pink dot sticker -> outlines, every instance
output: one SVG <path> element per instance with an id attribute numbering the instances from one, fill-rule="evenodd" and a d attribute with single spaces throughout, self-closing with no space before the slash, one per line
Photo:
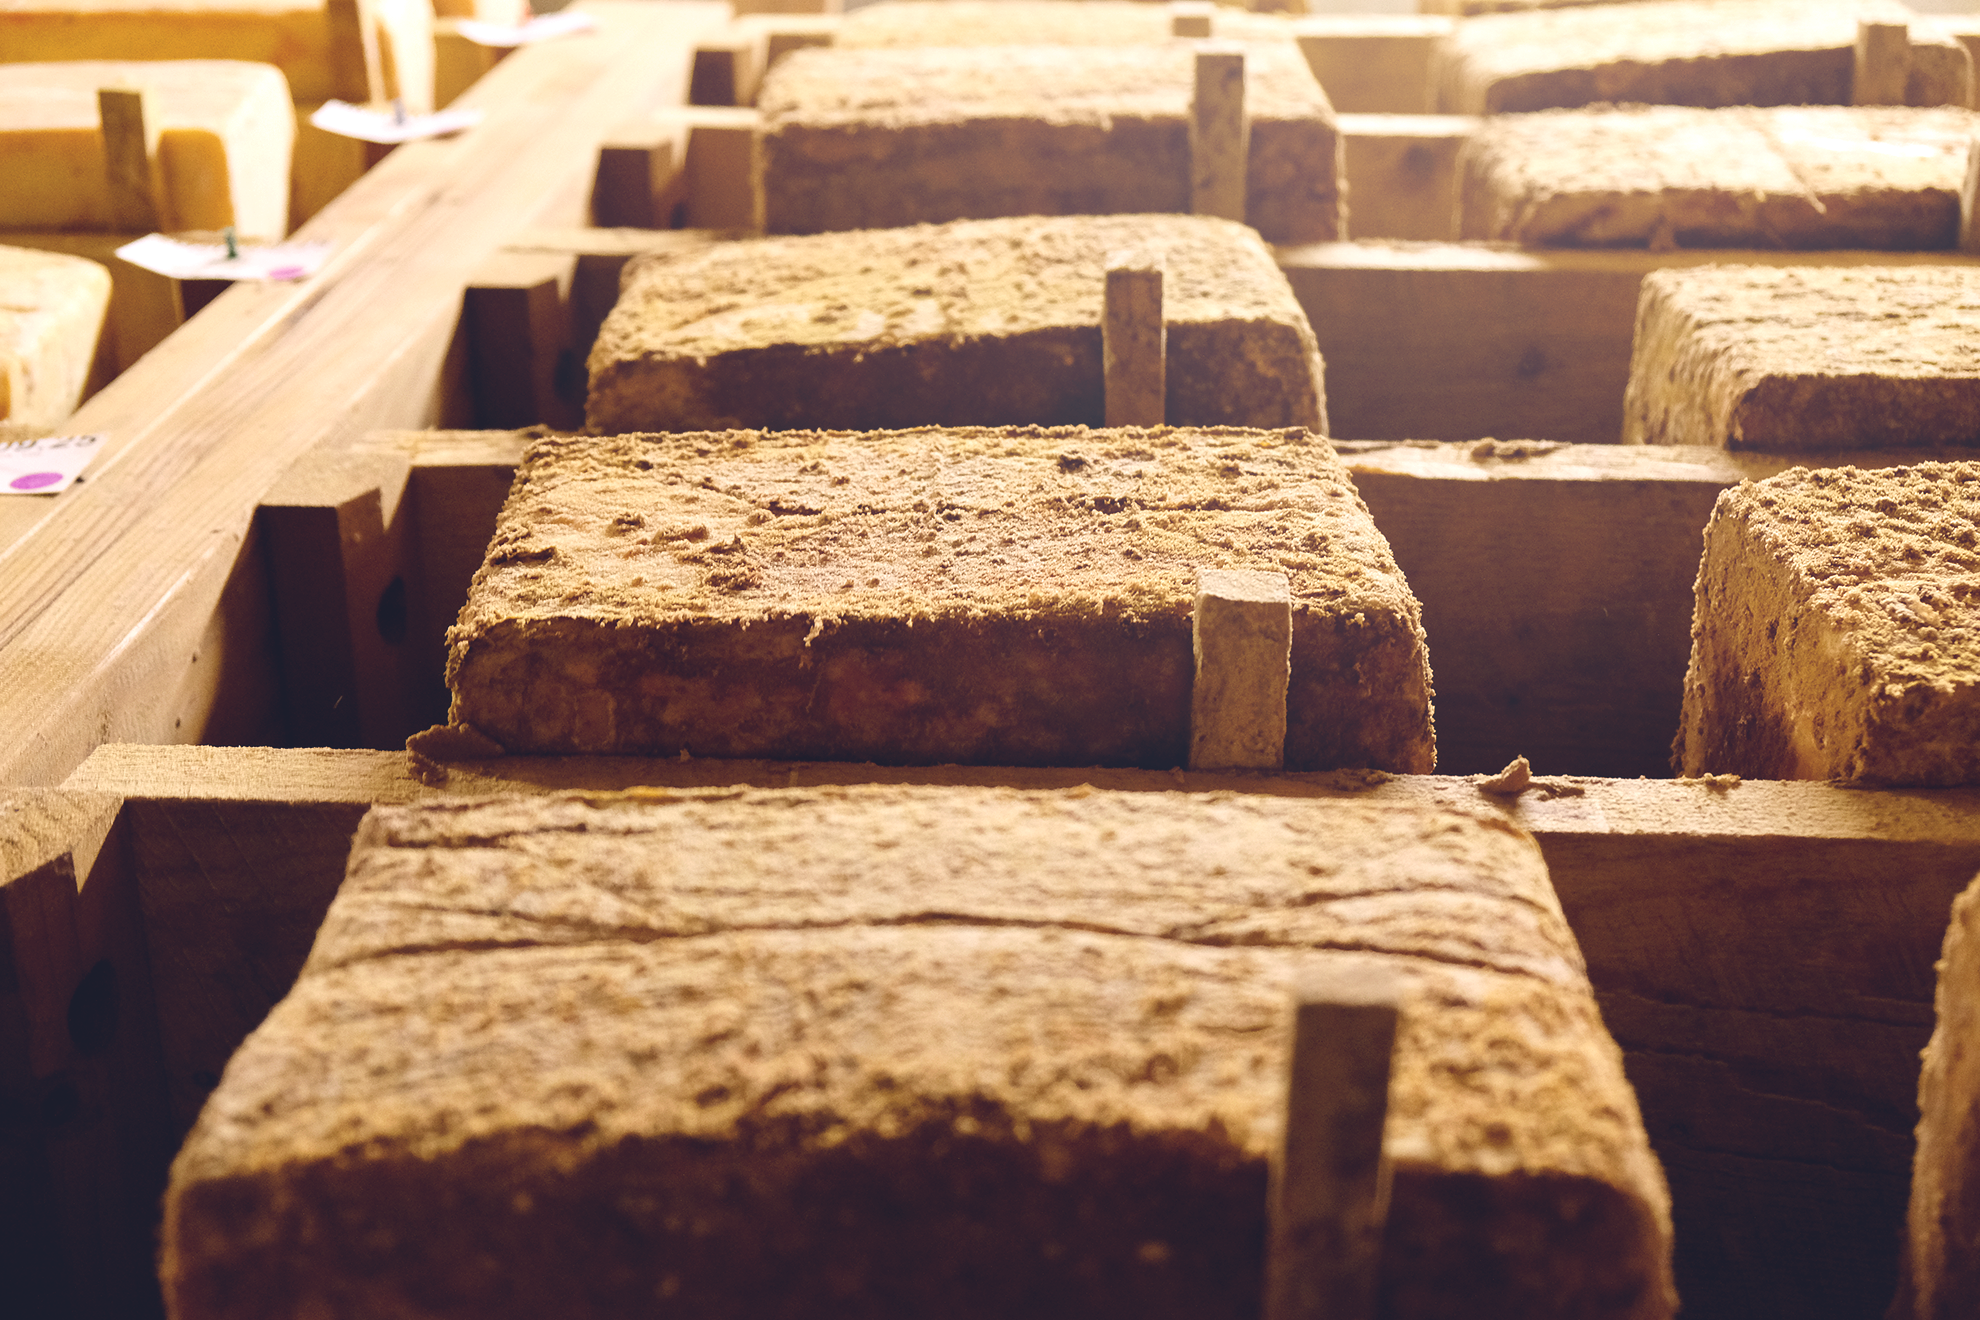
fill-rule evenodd
<path id="1" fill-rule="evenodd" d="M 13 479 L 9 484 L 11 489 L 19 491 L 35 491 L 58 483 L 63 479 L 62 474 L 55 472 L 40 472 L 21 475 Z"/>

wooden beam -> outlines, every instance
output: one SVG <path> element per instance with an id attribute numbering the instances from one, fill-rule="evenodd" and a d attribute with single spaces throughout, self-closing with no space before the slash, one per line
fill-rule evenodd
<path id="1" fill-rule="evenodd" d="M 568 254 L 501 252 L 492 255 L 471 275 L 464 297 L 462 318 L 468 346 L 469 372 L 476 425 L 494 429 L 542 424 L 566 430 L 583 424 L 584 366 L 571 352 L 569 299 L 577 258 Z"/>
<path id="2" fill-rule="evenodd" d="M 82 486 L 54 501 L 11 501 L 0 512 L 0 783 L 56 782 L 102 740 L 170 737 L 171 702 L 241 555 L 256 500 L 292 461 L 321 441 L 386 425 L 421 426 L 449 420 L 448 367 L 462 290 L 474 269 L 531 218 L 532 207 L 561 179 L 581 186 L 603 134 L 642 106 L 680 99 L 687 48 L 722 12 L 720 5 L 585 0 L 603 30 L 519 50 L 463 99 L 486 113 L 482 126 L 457 138 L 403 146 L 305 227 L 300 237 L 330 240 L 337 249 L 321 274 L 294 284 L 235 285 L 194 322 L 83 407 L 71 425 L 112 437 Z"/>

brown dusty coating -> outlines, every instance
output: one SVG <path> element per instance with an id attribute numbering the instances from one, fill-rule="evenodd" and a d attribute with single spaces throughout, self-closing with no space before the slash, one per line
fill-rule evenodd
<path id="1" fill-rule="evenodd" d="M 1965 108 L 1737 107 L 1718 109 L 1629 106 L 1493 117 L 1467 141 L 1460 158 L 1460 237 L 1570 247 L 1869 249 L 1946 249 L 1957 244 L 1966 153 L 1980 119 Z"/>
<path id="2" fill-rule="evenodd" d="M 927 425 L 1099 424 L 1104 418 L 1101 322 L 1106 254 L 1124 247 L 1164 253 L 1168 368 L 1167 418 L 1173 425 L 1326 426 L 1322 367 L 1312 329 L 1267 248 L 1243 225 L 1201 217 L 1137 215 L 1010 219 L 733 243 L 634 259 L 590 356 L 589 425 L 599 431 L 822 427 L 856 429 Z"/>
<path id="3" fill-rule="evenodd" d="M 1173 40 L 1169 6 L 1138 0 L 887 0 L 850 11 L 838 28 L 833 44 L 841 48 L 872 48 L 1041 45 L 1110 46 L 1168 43 Z M 1212 18 L 1214 37 L 1250 41 L 1295 39 L 1288 17 L 1219 6 Z"/>
<path id="4" fill-rule="evenodd" d="M 1700 444 L 1777 453 L 1980 444 L 1980 268 L 1948 265 L 1895 268 L 1715 266 L 1653 272 L 1642 281 L 1624 409 L 1624 441 L 1645 444 Z"/>
<path id="5" fill-rule="evenodd" d="M 758 157 L 766 229 L 773 233 L 811 233 L 1006 216 L 1190 211 L 1189 114 L 1193 82 L 1193 44 L 1105 46 L 1044 45 L 911 48 L 814 48 L 795 52 L 770 71 L 759 100 L 764 125 Z M 1246 219 L 1269 242 L 1332 241 L 1342 235 L 1341 139 L 1331 106 L 1295 43 L 1285 41 L 1245 44 L 1248 144 Z"/>
<path id="6" fill-rule="evenodd" d="M 865 760 L 894 764 L 1137 765 L 1160 769 L 1186 764 L 1192 672 L 1191 613 L 1200 568 L 1255 568 L 1289 573 L 1295 610 L 1286 763 L 1293 770 L 1357 766 L 1425 773 L 1435 764 L 1430 677 L 1417 603 L 1329 443 L 1304 431 L 1011 429 L 848 434 L 822 432 L 546 437 L 528 451 L 450 642 L 451 715 L 514 751 Z"/>
<path id="7" fill-rule="evenodd" d="M 1913 1177 L 1898 1298 L 1889 1314 L 1891 1320 L 1964 1320 L 1980 1312 L 1980 1050 L 1974 1047 L 1980 1039 L 1980 880 L 1956 898 L 1937 969 L 1935 1030 L 1923 1055 Z"/>
<path id="8" fill-rule="evenodd" d="M 1746 482 L 1721 494 L 1705 534 L 1675 765 L 1688 777 L 1715 771 L 1763 779 L 1827 779 L 1885 785 L 1948 786 L 1980 782 L 1980 479 L 1980 464 L 1961 462 L 1874 470 L 1797 468 L 1759 483 Z"/>
<path id="9" fill-rule="evenodd" d="M 1535 845 L 1492 814 L 1221 796 L 861 788 L 517 800 L 375 810 L 360 829 L 349 873 L 295 989 L 235 1056 L 174 1167 L 164 1235 L 164 1290 L 177 1320 L 326 1314 L 502 1317 L 667 1315 L 793 1317 L 1256 1316 L 1267 1162 L 1279 1134 L 1290 989 L 1303 966 L 1351 951 L 1389 961 L 1409 980 L 1384 1139 L 1396 1169 L 1381 1293 L 1386 1316 L 1667 1317 L 1673 1310 L 1664 1183 Z"/>
<path id="10" fill-rule="evenodd" d="M 1431 70 L 1441 107 L 1448 113 L 1490 114 L 1620 102 L 1698 106 L 1761 105 L 1849 105 L 1858 20 L 1912 23 L 1913 69 L 1907 104 L 1966 104 L 1971 68 L 1957 41 L 1916 25 L 1917 16 L 1896 0 L 1663 0 L 1657 3 L 1605 4 L 1488 15 L 1466 19 L 1438 49 Z"/>

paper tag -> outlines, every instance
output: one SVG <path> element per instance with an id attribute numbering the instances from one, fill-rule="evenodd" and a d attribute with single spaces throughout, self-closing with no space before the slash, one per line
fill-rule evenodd
<path id="1" fill-rule="evenodd" d="M 464 108 L 445 110 L 430 114 L 401 114 L 391 109 L 377 109 L 332 99 L 324 103 L 311 115 L 310 124 L 333 134 L 374 143 L 391 145 L 449 135 L 472 127 L 481 122 L 484 114 L 479 110 Z"/>
<path id="2" fill-rule="evenodd" d="M 473 43 L 491 47 L 517 47 L 557 37 L 595 30 L 598 22 L 591 15 L 565 10 L 534 17 L 520 26 L 507 26 L 466 19 L 456 20 L 455 31 Z"/>
<path id="3" fill-rule="evenodd" d="M 327 241 L 294 242 L 262 246 L 238 245 L 238 255 L 229 258 L 225 244 L 185 242 L 154 233 L 117 248 L 114 255 L 134 265 L 174 279 L 265 280 L 294 280 L 313 274 L 325 263 L 332 247 Z"/>
<path id="4" fill-rule="evenodd" d="M 0 494 L 54 495 L 68 489 L 107 437 L 102 433 L 0 442 Z"/>

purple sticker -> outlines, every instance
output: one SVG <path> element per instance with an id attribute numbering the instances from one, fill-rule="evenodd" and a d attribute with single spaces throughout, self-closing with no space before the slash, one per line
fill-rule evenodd
<path id="1" fill-rule="evenodd" d="M 35 491 L 62 481 L 62 474 L 55 472 L 39 472 L 27 474 L 14 478 L 9 484 L 11 489 L 19 491 Z"/>
<path id="2" fill-rule="evenodd" d="M 306 273 L 301 266 L 290 265 L 270 269 L 267 273 L 270 279 L 282 280 L 300 278 Z"/>

